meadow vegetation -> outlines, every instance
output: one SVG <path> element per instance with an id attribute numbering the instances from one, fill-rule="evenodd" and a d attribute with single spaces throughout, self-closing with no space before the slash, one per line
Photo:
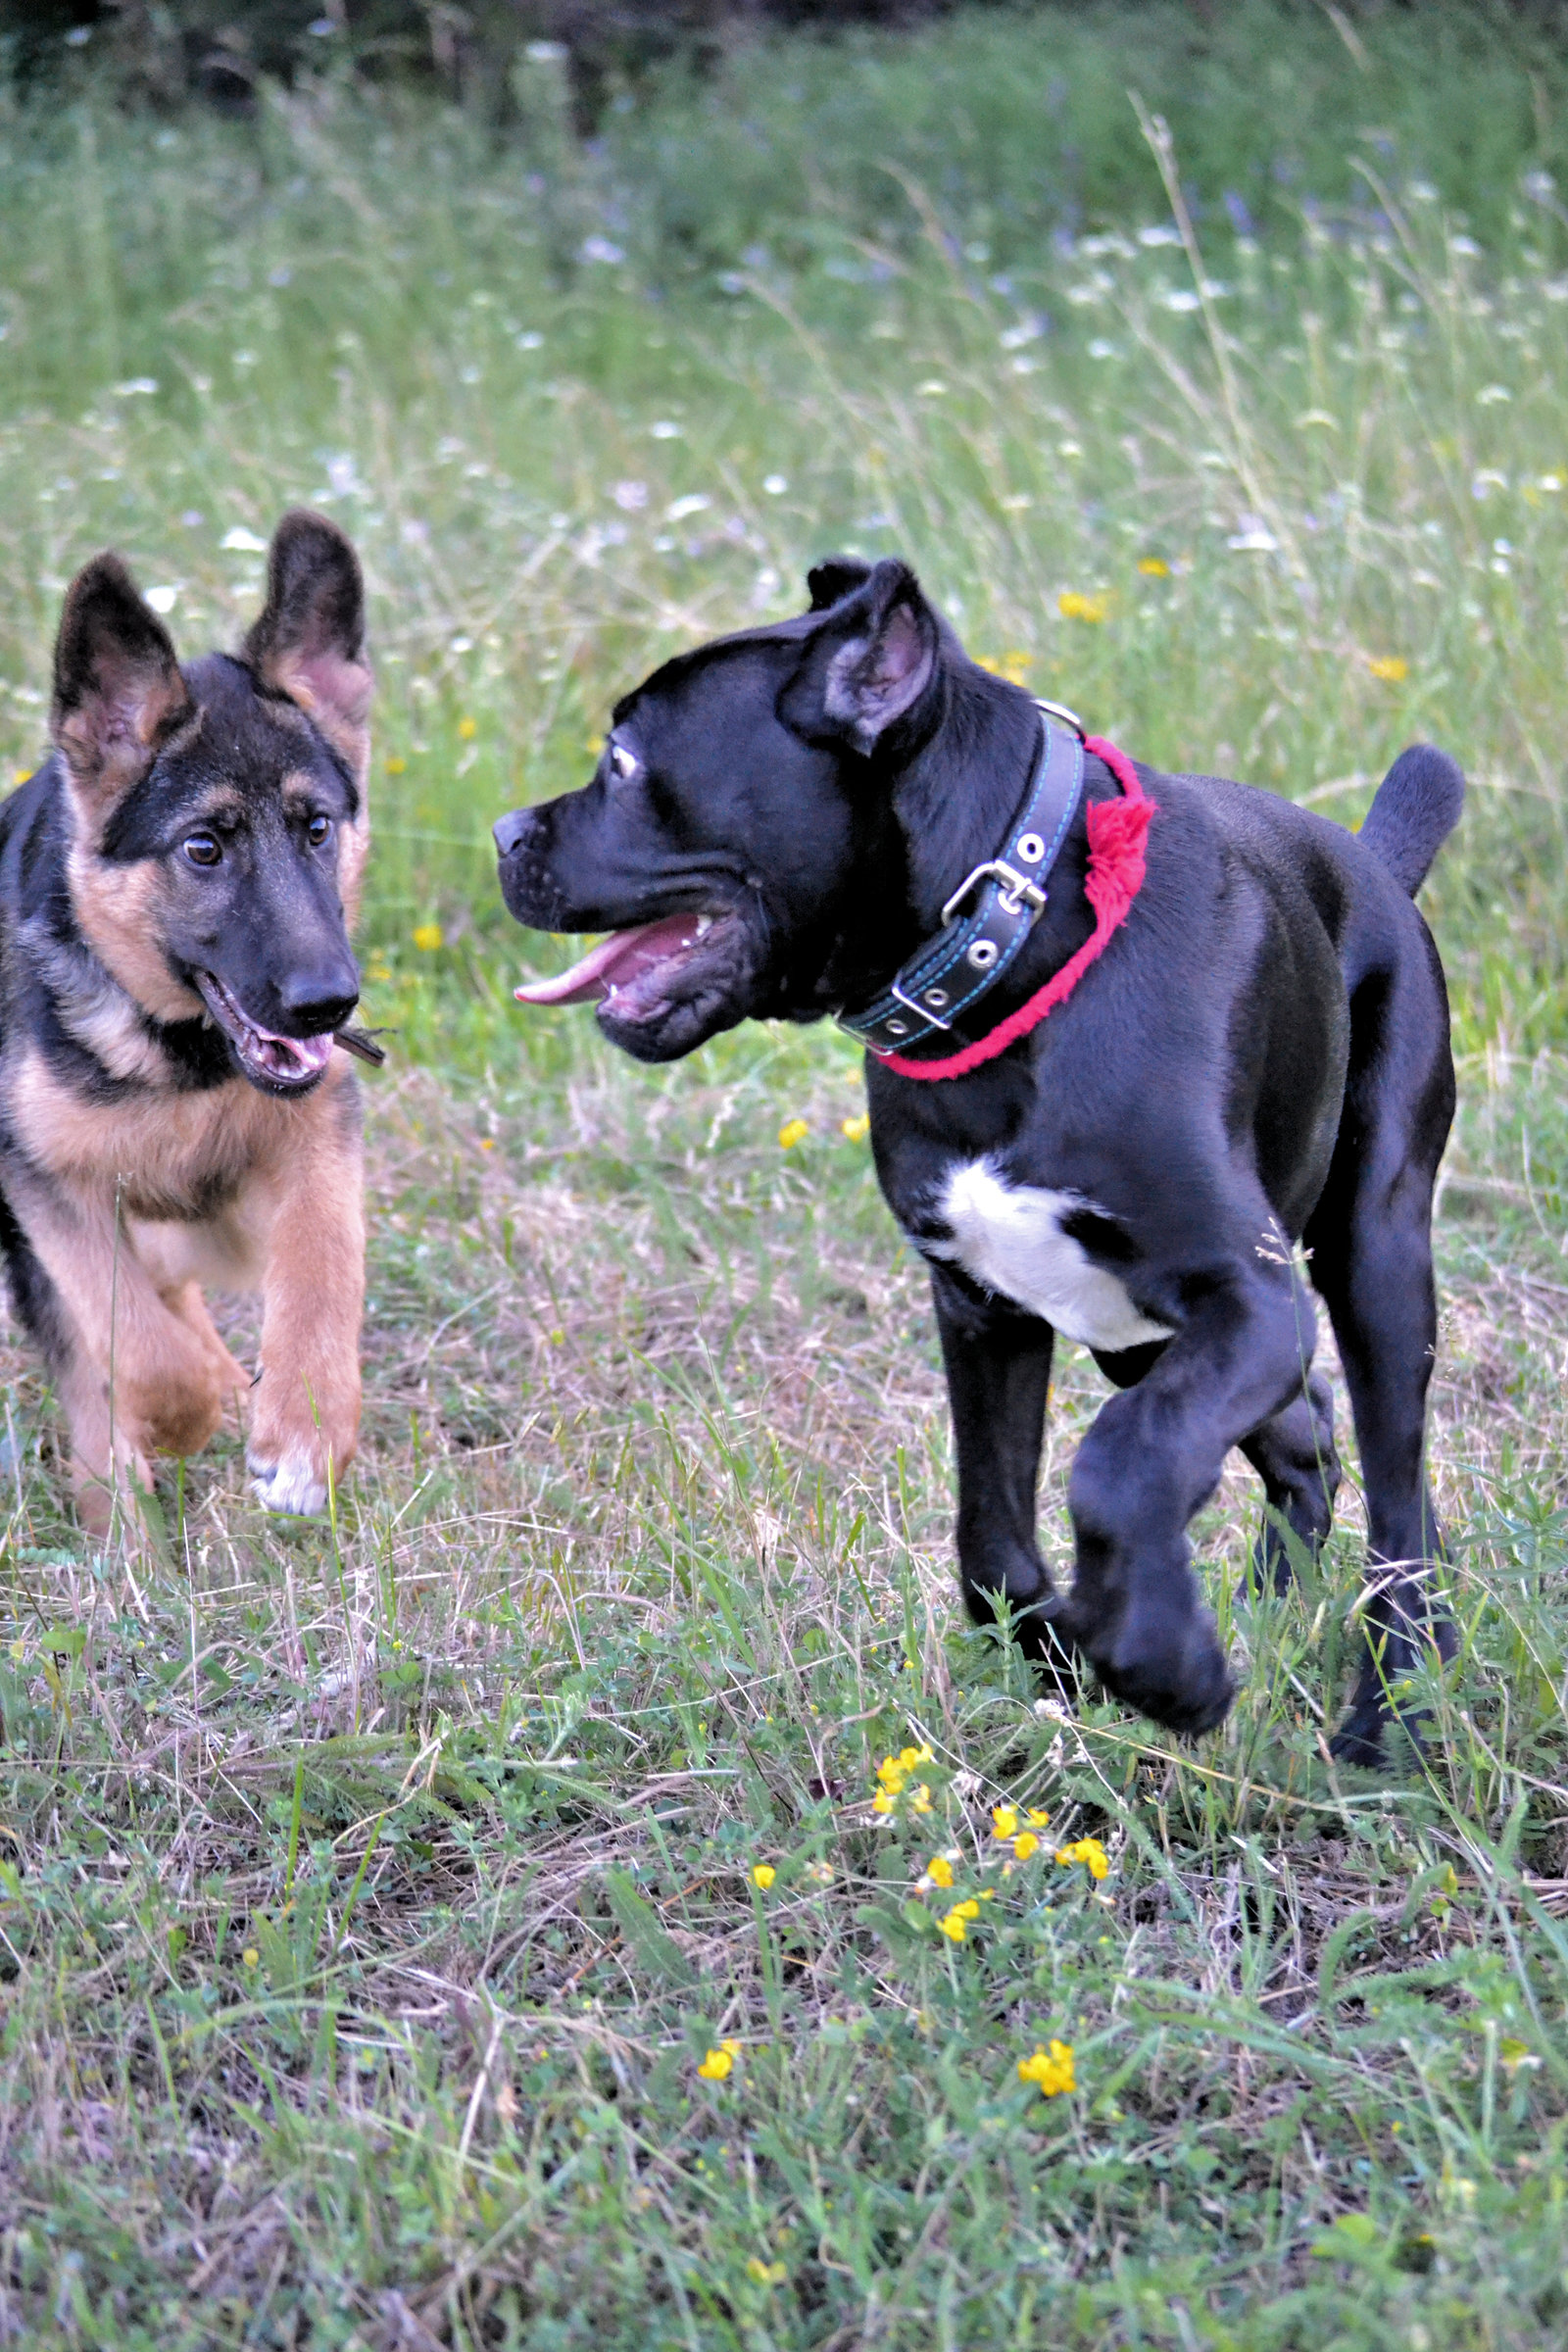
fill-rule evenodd
<path id="1" fill-rule="evenodd" d="M 234 639 L 257 606 L 266 535 L 296 500 L 340 518 L 366 558 L 379 680 L 366 1007 L 392 1059 L 367 1086 L 372 1227 L 365 1452 L 320 1524 L 267 1519 L 247 1494 L 237 1429 L 165 1484 L 151 1546 L 89 1547 L 69 1515 L 54 1400 L 13 1326 L 0 1335 L 0 2344 L 182 2347 L 1094 2347 L 1537 2352 L 1568 2326 L 1567 992 L 1562 644 L 1568 617 L 1568 210 L 1552 174 L 1563 98 L 1454 11 L 1356 18 L 1248 8 L 1206 54 L 1158 14 L 958 20 L 909 40 L 743 50 L 706 86 L 669 76 L 578 146 L 557 59 L 523 59 L 512 130 L 327 73 L 239 122 L 118 114 L 85 78 L 48 113 L 12 107 L 0 171 L 0 758 L 20 776 L 41 756 L 51 637 L 65 580 L 101 544 L 122 548 L 186 650 Z M 828 1030 L 744 1031 L 664 1071 L 614 1058 L 583 1010 L 521 1014 L 510 987 L 570 951 L 511 928 L 494 894 L 490 819 L 584 780 L 614 695 L 677 646 L 799 607 L 806 564 L 841 547 L 906 554 L 976 651 L 1151 760 L 1240 774 L 1355 822 L 1394 752 L 1424 735 L 1460 756 L 1472 800 L 1424 899 L 1451 975 L 1462 1109 L 1441 1198 L 1442 1344 L 1433 1446 L 1460 1654 L 1429 1690 L 1431 1751 L 1371 1780 L 1327 1757 L 1354 1659 L 1363 1548 L 1352 1480 L 1327 1555 L 1282 1599 L 1246 1589 L 1260 1495 L 1239 1463 L 1200 1524 L 1203 1572 L 1243 1683 L 1224 1734 L 1187 1748 L 1094 1697 L 1069 1719 L 956 1606 L 950 1443 L 924 1285 L 874 1191 L 857 1054 Z M 1041 1507 L 1049 1556 L 1067 1562 L 1063 1467 L 1103 1391 L 1086 1356 L 1062 1350 Z M 1083 128 L 1073 187 L 1030 167 L 1028 91 Z"/>

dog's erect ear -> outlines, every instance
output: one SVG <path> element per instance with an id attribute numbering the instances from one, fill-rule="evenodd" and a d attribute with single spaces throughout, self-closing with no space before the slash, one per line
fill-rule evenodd
<path id="1" fill-rule="evenodd" d="M 826 558 L 808 572 L 808 584 L 812 612 L 825 612 L 870 578 L 872 567 L 868 562 L 857 557 L 842 556 Z"/>
<path id="2" fill-rule="evenodd" d="M 917 703 L 934 673 L 939 642 L 938 623 L 912 572 L 902 563 L 891 559 L 877 562 L 857 589 L 834 600 L 809 641 L 806 657 L 780 699 L 779 711 L 785 722 L 808 738 L 837 737 L 868 757 L 885 731 Z"/>
<path id="3" fill-rule="evenodd" d="M 113 804 L 148 770 L 160 748 L 192 708 L 169 633 L 141 596 L 121 558 L 107 551 L 92 560 L 77 575 L 67 593 L 55 651 L 51 733 L 79 791 L 95 804 Z"/>
<path id="4" fill-rule="evenodd" d="M 368 755 L 366 723 L 373 681 L 364 651 L 364 582 L 354 547 L 334 522 L 306 509 L 287 513 L 277 527 L 270 550 L 268 602 L 244 642 L 243 658 L 265 686 L 290 697 L 357 767 Z"/>

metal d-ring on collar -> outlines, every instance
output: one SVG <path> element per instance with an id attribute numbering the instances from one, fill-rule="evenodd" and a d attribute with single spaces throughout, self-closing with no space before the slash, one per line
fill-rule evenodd
<path id="1" fill-rule="evenodd" d="M 941 931 L 904 963 L 881 998 L 863 1011 L 839 1014 L 839 1026 L 880 1056 L 906 1054 L 966 1026 L 965 1017 L 1007 972 L 1047 903 L 1046 881 L 1064 843 L 1081 797 L 1084 756 L 1083 723 L 1060 705 L 1040 701 L 1042 743 L 1030 790 L 1000 856 L 976 866 L 943 906 Z M 974 911 L 958 920 L 959 909 L 974 897 Z"/>

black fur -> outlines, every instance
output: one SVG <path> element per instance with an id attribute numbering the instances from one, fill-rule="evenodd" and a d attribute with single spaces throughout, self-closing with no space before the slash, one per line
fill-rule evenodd
<path id="1" fill-rule="evenodd" d="M 1392 1687 L 1452 1635 L 1427 1592 L 1442 1548 L 1423 1465 L 1425 1398 L 1436 1335 L 1429 1205 L 1454 1101 L 1444 974 L 1410 895 L 1458 813 L 1463 784 L 1451 760 L 1423 748 L 1397 761 L 1359 838 L 1270 794 L 1212 778 L 1144 772 L 1154 802 L 1146 882 L 1127 922 L 1067 1002 L 1012 1050 L 958 1081 L 918 1082 L 867 1063 L 873 1145 L 882 1189 L 903 1228 L 929 1258 L 958 1447 L 958 1560 L 969 1608 L 983 1620 L 1004 1594 L 1022 1641 L 1044 1662 L 1077 1650 L 1110 1690 L 1164 1724 L 1195 1734 L 1221 1720 L 1233 1686 L 1190 1566 L 1186 1529 L 1237 1446 L 1259 1471 L 1275 1520 L 1260 1551 L 1266 1574 L 1289 1575 L 1282 1523 L 1312 1548 L 1326 1536 L 1339 1475 L 1327 1384 L 1312 1371 L 1315 1314 L 1297 1268 L 1297 1244 L 1335 1327 L 1361 1447 L 1377 1591 L 1366 1611 L 1370 1646 L 1338 1752 L 1361 1764 L 1377 1760 Z M 611 930 L 692 909 L 714 917 L 705 935 L 599 1005 L 604 1032 L 643 1059 L 669 1059 L 748 1015 L 804 1019 L 868 1003 L 938 921 L 946 897 L 1004 839 L 1036 759 L 1040 718 L 1025 694 L 972 664 L 904 564 L 838 559 L 811 573 L 811 612 L 683 655 L 619 703 L 601 770 L 586 790 L 498 824 L 503 895 L 517 920 L 555 931 Z M 1036 1487 L 1054 1339 L 1051 1321 L 966 1270 L 947 1201 L 949 1181 L 977 1162 L 1028 1211 L 1074 1281 L 1116 1284 L 1126 1311 L 1097 1328 L 1154 1335 L 1094 1351 L 1117 1389 L 1081 1446 L 1069 1485 L 1078 1561 L 1071 1594 L 1054 1593 L 1035 1541 Z M 1082 810 L 1024 956 L 998 992 L 997 1017 L 1039 988 L 1090 934 Z M 1115 797 L 1114 779 L 1091 759 L 1086 802 Z"/>

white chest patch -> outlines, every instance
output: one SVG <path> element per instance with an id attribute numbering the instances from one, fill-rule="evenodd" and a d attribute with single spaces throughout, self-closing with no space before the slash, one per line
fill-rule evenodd
<path id="1" fill-rule="evenodd" d="M 924 1253 L 956 1263 L 984 1288 L 1012 1299 L 1079 1343 L 1109 1354 L 1171 1336 L 1170 1328 L 1143 1316 L 1114 1273 L 1094 1263 L 1078 1242 L 1062 1229 L 1063 1219 L 1093 1204 L 1078 1194 L 1005 1183 L 988 1158 L 955 1164 L 948 1175 L 937 1206 L 955 1237 L 949 1242 L 922 1242 Z"/>

